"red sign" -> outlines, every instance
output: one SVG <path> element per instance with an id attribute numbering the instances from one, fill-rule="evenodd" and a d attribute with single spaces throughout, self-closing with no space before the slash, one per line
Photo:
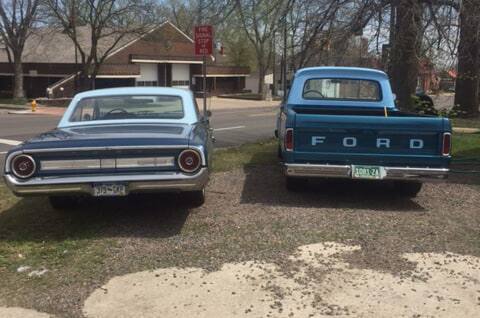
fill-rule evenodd
<path id="1" fill-rule="evenodd" d="M 203 25 L 201 26 L 195 26 L 194 36 L 195 40 L 195 55 L 211 55 L 213 51 L 213 27 L 210 25 Z"/>

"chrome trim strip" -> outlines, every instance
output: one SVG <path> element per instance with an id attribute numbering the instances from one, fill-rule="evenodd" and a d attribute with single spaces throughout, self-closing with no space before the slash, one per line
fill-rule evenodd
<path id="1" fill-rule="evenodd" d="M 343 178 L 352 178 L 352 165 L 304 164 L 284 164 L 284 171 L 287 176 L 298 177 L 320 177 Z M 432 180 L 447 179 L 449 172 L 449 168 L 432 168 L 410 167 L 384 167 L 386 175 L 383 179 L 386 180 L 404 179 L 419 180 Z"/>
<path id="2" fill-rule="evenodd" d="M 73 170 L 96 169 L 101 169 L 101 159 L 73 159 L 71 160 L 40 160 L 40 170 L 43 171 L 66 170 Z"/>
<path id="3" fill-rule="evenodd" d="M 132 168 L 153 167 L 170 167 L 174 166 L 174 157 L 135 157 L 131 158 L 116 158 L 116 168 Z"/>
<path id="4" fill-rule="evenodd" d="M 138 175 L 121 174 L 109 175 L 81 176 L 50 177 L 46 178 L 37 177 L 27 180 L 20 180 L 9 174 L 5 175 L 4 178 L 7 185 L 16 195 L 23 196 L 41 194 L 51 195 L 59 193 L 86 194 L 93 194 L 93 184 L 98 183 L 108 183 L 115 182 L 127 184 L 128 192 L 144 192 L 160 190 L 181 191 L 193 191 L 203 189 L 208 180 L 209 172 L 207 168 L 201 168 L 198 173 L 192 175 L 178 172 L 166 172 Z"/>

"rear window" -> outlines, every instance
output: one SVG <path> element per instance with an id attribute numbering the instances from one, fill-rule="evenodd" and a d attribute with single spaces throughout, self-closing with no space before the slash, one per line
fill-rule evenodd
<path id="1" fill-rule="evenodd" d="M 320 78 L 322 79 L 310 79 L 306 81 L 303 90 L 303 99 L 324 100 L 324 99 L 331 100 L 346 100 L 369 101 L 379 101 L 382 99 L 380 87 L 379 83 L 371 80 L 355 79 Z"/>
<path id="2" fill-rule="evenodd" d="M 104 96 L 85 98 L 79 101 L 76 106 L 70 119 L 71 122 L 79 122 L 100 120 L 139 119 L 180 119 L 184 117 L 184 108 L 181 96 L 165 95 L 123 95 L 121 96 Z"/>

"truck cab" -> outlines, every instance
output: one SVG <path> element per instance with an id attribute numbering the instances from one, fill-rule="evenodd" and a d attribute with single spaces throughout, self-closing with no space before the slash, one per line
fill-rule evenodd
<path id="1" fill-rule="evenodd" d="M 372 69 L 344 67 L 315 67 L 301 69 L 296 73 L 289 93 L 282 105 L 277 122 L 277 133 L 279 144 L 279 153 L 284 169 L 288 189 L 295 190 L 309 178 L 342 178 L 376 180 L 391 180 L 399 193 L 413 197 L 420 191 L 422 182 L 426 180 L 441 180 L 448 177 L 451 145 L 451 125 L 449 119 L 408 113 L 399 110 L 395 105 L 395 99 L 387 76 L 384 72 Z"/>

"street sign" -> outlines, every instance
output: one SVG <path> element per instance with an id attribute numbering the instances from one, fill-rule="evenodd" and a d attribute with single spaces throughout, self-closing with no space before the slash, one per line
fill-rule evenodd
<path id="1" fill-rule="evenodd" d="M 194 34 L 195 42 L 195 55 L 211 55 L 213 52 L 213 27 L 210 25 L 202 25 L 200 26 L 195 26 Z"/>

